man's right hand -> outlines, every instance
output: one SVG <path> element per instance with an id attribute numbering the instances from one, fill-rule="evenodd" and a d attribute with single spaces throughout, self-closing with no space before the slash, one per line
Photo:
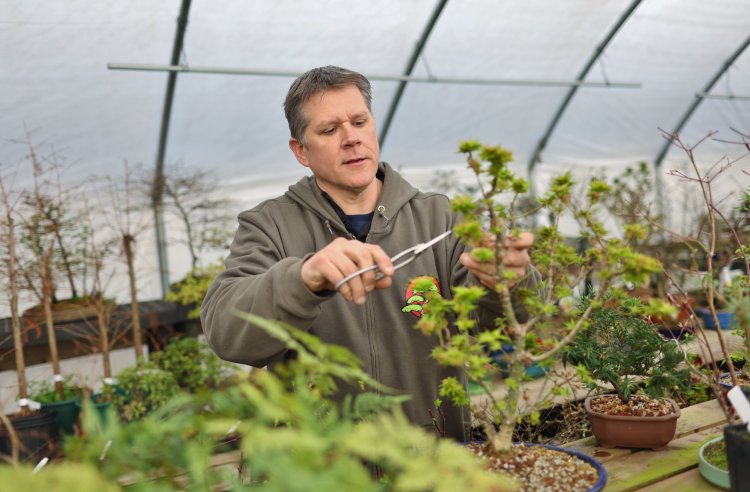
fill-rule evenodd
<path id="1" fill-rule="evenodd" d="M 301 271 L 302 280 L 312 292 L 318 292 L 324 290 L 333 290 L 336 284 L 355 271 L 377 264 L 384 277 L 379 280 L 375 280 L 376 272 L 371 270 L 352 279 L 340 287 L 339 292 L 348 300 L 360 304 L 364 304 L 366 294 L 375 289 L 387 288 L 391 286 L 394 269 L 390 258 L 379 246 L 342 238 L 337 238 L 304 262 Z"/>

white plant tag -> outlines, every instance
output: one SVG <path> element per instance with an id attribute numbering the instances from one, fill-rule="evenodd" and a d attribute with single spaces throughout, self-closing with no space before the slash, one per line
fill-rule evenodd
<path id="1" fill-rule="evenodd" d="M 739 386 L 734 386 L 727 394 L 727 396 L 741 420 L 748 426 L 748 431 L 750 431 L 750 403 Z"/>

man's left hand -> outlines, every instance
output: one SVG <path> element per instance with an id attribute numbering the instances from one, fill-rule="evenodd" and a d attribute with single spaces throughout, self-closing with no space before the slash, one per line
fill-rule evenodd
<path id="1" fill-rule="evenodd" d="M 534 237 L 531 232 L 522 232 L 517 236 L 507 236 L 503 238 L 503 246 L 506 250 L 503 262 L 504 269 L 515 274 L 515 278 L 509 281 L 509 286 L 515 285 L 524 275 L 530 263 L 529 248 L 533 245 Z M 468 251 L 461 255 L 460 260 L 463 265 L 478 278 L 484 286 L 494 291 L 500 280 L 497 275 L 495 261 L 480 262 L 473 258 Z M 494 250 L 495 244 L 495 236 L 488 236 L 483 246 Z"/>

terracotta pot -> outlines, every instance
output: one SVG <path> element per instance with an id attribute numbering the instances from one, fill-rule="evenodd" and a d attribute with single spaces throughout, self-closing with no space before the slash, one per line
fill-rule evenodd
<path id="1" fill-rule="evenodd" d="M 677 421 L 681 414 L 679 407 L 673 399 L 664 399 L 672 404 L 675 413 L 666 416 L 650 417 L 609 415 L 593 411 L 591 407 L 591 401 L 599 397 L 595 396 L 586 398 L 585 402 L 585 409 L 589 417 L 593 434 L 598 440 L 600 445 L 607 448 L 618 447 L 659 449 L 664 447 L 674 438 Z"/>

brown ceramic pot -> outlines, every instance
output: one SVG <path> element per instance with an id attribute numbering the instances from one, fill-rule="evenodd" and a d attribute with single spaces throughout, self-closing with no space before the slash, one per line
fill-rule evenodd
<path id="1" fill-rule="evenodd" d="M 616 447 L 636 448 L 659 449 L 664 447 L 674 438 L 677 421 L 681 414 L 680 410 L 676 402 L 671 399 L 664 399 L 670 402 L 675 412 L 667 416 L 649 417 L 609 415 L 593 411 L 591 407 L 591 401 L 597 396 L 585 398 L 585 409 L 589 417 L 593 434 L 598 439 L 600 446 L 609 448 Z"/>

